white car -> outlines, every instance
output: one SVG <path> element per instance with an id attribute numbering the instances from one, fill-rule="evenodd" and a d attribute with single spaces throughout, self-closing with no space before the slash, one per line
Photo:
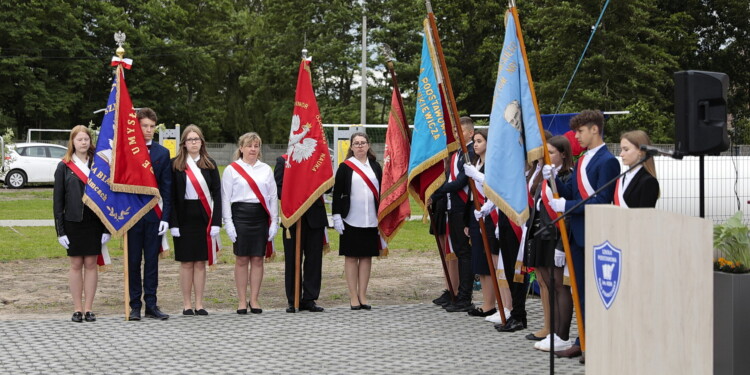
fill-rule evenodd
<path id="1" fill-rule="evenodd" d="M 19 143 L 9 147 L 11 150 L 9 154 L 5 156 L 3 171 L 7 171 L 4 176 L 3 182 L 10 188 L 20 188 L 24 186 L 28 183 L 40 183 L 49 184 L 54 183 L 54 174 L 57 166 L 67 151 L 67 148 L 59 145 L 40 143 Z"/>

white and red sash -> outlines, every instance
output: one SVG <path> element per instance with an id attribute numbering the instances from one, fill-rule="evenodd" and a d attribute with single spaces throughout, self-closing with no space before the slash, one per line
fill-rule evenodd
<path id="1" fill-rule="evenodd" d="M 451 157 L 450 170 L 450 181 L 456 181 L 456 171 L 458 167 L 458 151 L 453 153 Z M 458 195 L 465 204 L 468 200 L 468 185 L 462 188 L 462 189 L 458 191 Z"/>
<path id="2" fill-rule="evenodd" d="M 550 218 L 554 220 L 558 217 L 557 213 L 553 210 L 550 204 L 551 199 L 555 199 L 553 193 L 546 180 L 543 180 L 542 184 L 542 188 L 541 195 L 543 206 Z M 555 224 L 559 229 L 559 222 Z"/>
<path id="3" fill-rule="evenodd" d="M 624 198 L 624 193 L 625 189 L 623 185 L 624 182 L 623 177 L 620 177 L 615 185 L 614 200 L 614 205 L 625 208 L 629 208 Z"/>
<path id="4" fill-rule="evenodd" d="M 583 161 L 586 156 L 585 154 L 579 158 L 577 165 L 576 172 L 577 183 L 578 189 L 582 199 L 587 199 L 590 195 L 594 193 L 595 189 L 591 185 L 587 175 L 583 167 Z"/>
<path id="5" fill-rule="evenodd" d="M 191 157 L 187 157 L 185 173 L 187 178 L 195 190 L 204 209 L 207 215 L 208 219 L 206 230 L 206 236 L 208 256 L 208 265 L 211 266 L 218 262 L 217 254 L 220 249 L 220 245 L 217 237 L 211 237 L 210 233 L 213 214 L 214 201 L 201 170 Z"/>
<path id="6" fill-rule="evenodd" d="M 348 166 L 361 177 L 372 193 L 375 200 L 375 206 L 377 210 L 379 202 L 379 192 L 378 190 L 370 178 L 352 161 L 347 159 L 344 163 Z M 379 234 L 379 246 L 380 256 L 387 256 L 388 252 L 387 245 L 384 239 Z"/>
<path id="7" fill-rule="evenodd" d="M 100 253 L 97 257 L 97 265 L 101 267 L 107 266 L 111 264 L 111 259 L 109 254 L 107 244 L 102 244 Z M 71 160 L 69 161 L 62 161 L 85 185 L 87 184 L 88 176 Z"/>
<path id="8" fill-rule="evenodd" d="M 266 197 L 262 193 L 258 186 L 251 176 L 244 170 L 240 164 L 235 161 L 230 164 L 241 177 L 243 177 L 259 200 L 262 206 L 268 214 L 268 220 L 269 228 L 272 224 L 272 216 L 270 211 L 268 207 Z M 266 247 L 265 259 L 269 259 L 273 258 L 275 251 L 273 245 L 273 241 L 268 241 Z"/>

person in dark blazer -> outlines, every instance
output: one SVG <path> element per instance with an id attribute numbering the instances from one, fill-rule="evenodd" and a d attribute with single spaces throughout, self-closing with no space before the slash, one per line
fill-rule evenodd
<path id="1" fill-rule="evenodd" d="M 98 280 L 97 258 L 100 254 L 102 245 L 108 241 L 110 237 L 101 221 L 92 210 L 85 206 L 82 200 L 85 190 L 85 184 L 93 159 L 95 149 L 87 127 L 78 124 L 71 131 L 66 154 L 58 165 L 54 175 L 53 210 L 58 241 L 66 250 L 70 260 L 69 279 L 69 286 L 75 309 L 71 320 L 75 322 L 92 322 L 96 320 L 92 307 Z M 82 306 L 82 299 L 85 295 L 85 302 Z"/>
<path id="2" fill-rule="evenodd" d="M 219 245 L 218 240 L 222 219 L 221 184 L 216 162 L 209 157 L 205 144 L 205 139 L 200 128 L 195 125 L 188 125 L 182 133 L 176 158 L 172 160 L 172 213 L 170 217 L 170 230 L 174 240 L 175 260 L 180 262 L 180 283 L 183 299 L 183 315 L 208 315 L 203 303 L 206 278 L 206 261 L 211 265 L 215 264 Z M 191 294 L 194 290 L 195 297 L 195 310 L 193 310 Z"/>
<path id="3" fill-rule="evenodd" d="M 319 199 L 315 200 L 298 221 L 302 223 L 300 244 L 301 260 L 301 294 L 299 304 L 300 310 L 307 310 L 313 312 L 323 312 L 324 308 L 316 304 L 321 289 L 323 248 L 326 241 L 326 229 L 328 221 L 322 195 Z M 288 228 L 291 239 L 282 234 L 285 257 L 285 288 L 288 304 L 286 313 L 296 313 L 294 297 L 295 292 L 296 230 L 296 224 Z M 276 159 L 276 165 L 274 171 L 274 176 L 277 187 L 278 198 L 281 200 L 286 158 L 289 157 L 285 154 Z"/>
<path id="4" fill-rule="evenodd" d="M 468 178 L 464 172 L 464 165 L 475 158 L 472 140 L 474 132 L 474 124 L 470 117 L 461 117 L 460 120 L 464 141 L 467 142 L 468 160 L 460 148 L 448 157 L 449 163 L 446 173 L 445 183 L 436 190 L 428 200 L 427 205 L 429 206 L 443 198 L 447 198 L 447 206 L 448 226 L 446 230 L 456 257 L 457 262 L 447 262 L 451 280 L 456 280 L 450 269 L 455 266 L 458 276 L 458 285 L 455 303 L 451 303 L 451 299 L 447 289 L 439 298 L 439 304 L 449 312 L 467 312 L 473 310 L 472 298 L 474 278 L 472 259 L 472 252 L 468 237 L 464 232 L 464 216 L 466 204 L 468 197 Z"/>
<path id="5" fill-rule="evenodd" d="M 129 275 L 130 311 L 129 320 L 141 320 L 141 307 L 145 301 L 145 317 L 161 320 L 167 320 L 169 316 L 161 311 L 157 304 L 158 272 L 158 264 L 163 234 L 169 229 L 169 221 L 172 210 L 171 205 L 171 183 L 172 177 L 169 151 L 164 147 L 153 141 L 157 119 L 156 113 L 151 108 L 142 108 L 137 111 L 137 118 L 140 123 L 148 150 L 161 197 L 159 205 L 145 215 L 128 231 L 128 265 Z M 141 275 L 141 266 L 143 262 L 143 275 Z"/>
<path id="6" fill-rule="evenodd" d="M 558 178 L 557 185 L 560 198 L 550 200 L 550 205 L 555 212 L 566 212 L 574 206 L 613 179 L 619 174 L 620 166 L 617 160 L 607 148 L 603 140 L 604 122 L 604 117 L 601 111 L 595 110 L 584 110 L 570 120 L 570 128 L 576 132 L 576 138 L 580 145 L 588 150 L 581 157 L 573 171 L 573 176 L 566 183 Z M 585 270 L 584 266 L 585 226 L 585 203 L 569 213 L 570 228 L 572 235 L 571 252 L 581 309 L 581 317 L 585 317 Z M 612 204 L 614 195 L 614 183 L 590 199 L 586 204 Z M 559 355 L 565 357 L 576 357 L 582 354 L 578 338 L 576 344 L 564 351 L 555 351 Z M 553 177 L 553 169 L 551 165 L 545 165 L 543 170 L 545 180 Z"/>
<path id="7" fill-rule="evenodd" d="M 659 184 L 656 176 L 655 163 L 653 158 L 649 158 L 646 162 L 621 177 L 616 183 L 614 200 L 615 204 L 619 206 L 632 208 L 655 207 L 660 194 Z M 621 151 L 620 155 L 623 163 L 628 169 L 634 165 L 644 157 L 645 152 L 640 150 L 640 145 L 651 145 L 651 141 L 646 133 L 640 130 L 634 130 L 622 134 L 621 139 Z"/>
<path id="8" fill-rule="evenodd" d="M 340 164 L 336 173 L 333 194 L 332 210 L 334 227 L 340 235 L 340 244 L 339 255 L 345 256 L 345 271 L 350 300 L 351 310 L 371 309 L 366 294 L 370 276 L 372 257 L 379 255 L 382 245 L 378 229 L 378 218 L 377 214 L 382 170 L 369 146 L 369 137 L 364 133 L 357 132 L 352 135 L 346 161 Z"/>

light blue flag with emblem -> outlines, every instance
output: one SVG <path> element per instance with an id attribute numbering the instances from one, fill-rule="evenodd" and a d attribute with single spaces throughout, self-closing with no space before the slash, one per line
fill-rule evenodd
<path id="1" fill-rule="evenodd" d="M 525 165 L 543 157 L 542 142 L 536 109 L 532 97 L 532 92 L 527 74 L 528 68 L 525 63 L 518 37 L 514 18 L 510 10 L 506 15 L 507 22 L 504 43 L 499 59 L 497 80 L 495 86 L 488 133 L 484 190 L 491 201 L 518 225 L 522 225 L 529 217 L 529 196 L 525 176 Z"/>
<path id="2" fill-rule="evenodd" d="M 442 103 L 443 103 L 435 73 L 433 61 L 434 52 L 431 48 L 426 30 L 423 42 L 415 117 L 414 122 L 414 130 L 412 134 L 408 173 L 408 185 L 410 194 L 420 205 L 424 209 L 426 200 L 445 180 L 443 160 L 448 154 L 446 131 L 446 121 Z"/>

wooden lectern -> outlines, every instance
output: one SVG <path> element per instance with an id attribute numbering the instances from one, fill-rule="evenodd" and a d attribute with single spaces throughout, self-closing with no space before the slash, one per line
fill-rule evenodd
<path id="1" fill-rule="evenodd" d="M 585 286 L 586 296 L 586 372 L 593 374 L 711 374 L 713 370 L 713 314 L 712 223 L 707 220 L 654 209 L 626 209 L 608 205 L 587 205 L 586 210 Z"/>

